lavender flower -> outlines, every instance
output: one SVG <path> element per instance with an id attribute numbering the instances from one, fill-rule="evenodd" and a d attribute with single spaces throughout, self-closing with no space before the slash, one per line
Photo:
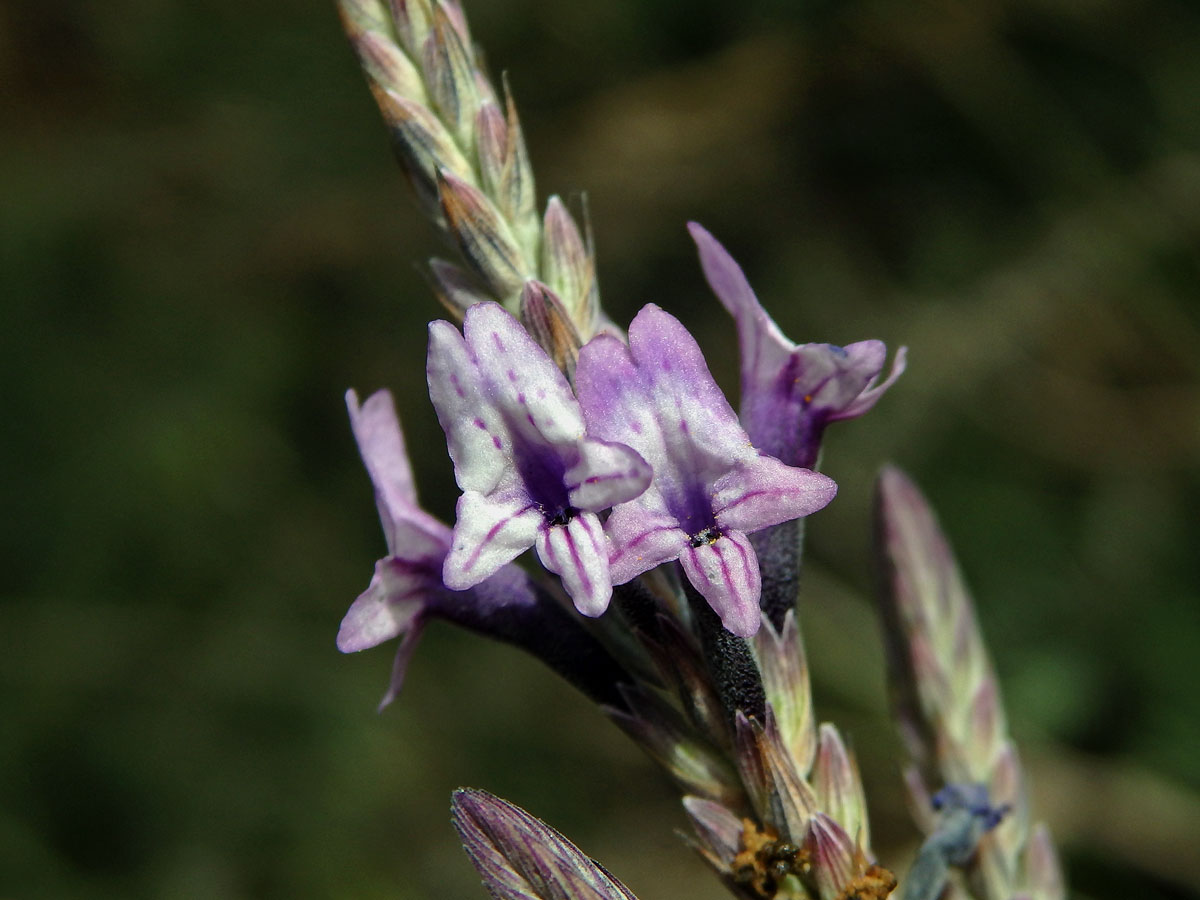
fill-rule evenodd
<path id="1" fill-rule="evenodd" d="M 450 547 L 450 529 L 420 508 L 402 434 L 390 392 L 384 390 L 371 395 L 361 407 L 355 390 L 345 394 L 353 431 L 375 490 L 377 505 L 389 553 L 377 562 L 371 582 L 346 613 L 337 636 L 337 646 L 343 653 L 364 650 L 393 638 L 403 636 L 395 662 L 391 685 L 381 705 L 391 703 L 402 685 L 407 664 L 419 638 L 427 610 L 444 589 L 440 573 L 443 560 Z"/>
<path id="2" fill-rule="evenodd" d="M 613 582 L 620 584 L 662 563 L 678 559 L 691 584 L 702 594 L 730 631 L 743 636 L 753 635 L 759 626 L 760 571 L 746 533 L 815 512 L 831 501 L 837 486 L 825 476 L 789 466 L 756 450 L 712 378 L 695 341 L 678 320 L 651 303 L 631 322 L 628 347 L 613 336 L 597 336 L 580 351 L 575 384 L 592 434 L 633 447 L 653 466 L 653 482 L 641 496 L 616 506 L 604 527 L 614 546 L 610 560 Z"/>
<path id="3" fill-rule="evenodd" d="M 423 627 L 431 618 L 441 618 L 486 635 L 523 647 L 601 703 L 624 707 L 621 685 L 632 680 L 601 646 L 549 596 L 538 590 L 520 568 L 510 565 L 500 566 L 490 577 L 466 591 L 453 591 L 443 583 L 442 570 L 451 546 L 451 529 L 419 507 L 403 436 L 390 393 L 384 389 L 370 396 L 361 406 L 353 389 L 346 396 L 352 427 L 374 488 L 389 553 L 377 562 L 369 587 L 355 600 L 343 619 L 337 638 L 337 648 L 346 653 L 368 649 L 395 637 L 401 637 L 388 690 L 380 705 L 381 710 L 396 698 Z"/>
<path id="4" fill-rule="evenodd" d="M 459 500 L 451 550 L 443 567 L 445 585 L 462 590 L 478 584 L 533 545 L 544 567 L 560 576 L 564 587 L 581 613 L 596 617 L 606 609 L 612 592 L 608 545 L 597 513 L 644 492 L 652 474 L 645 460 L 627 446 L 585 436 L 583 414 L 564 376 L 542 349 L 510 314 L 495 303 L 481 303 L 466 311 L 462 335 L 447 321 L 432 322 L 427 366 L 430 394 L 448 441 L 457 480 L 464 493 Z"/>
<path id="5" fill-rule="evenodd" d="M 788 339 L 762 307 L 739 265 L 709 232 L 694 221 L 687 226 L 697 246 L 703 271 L 714 293 L 735 319 L 741 351 L 740 421 L 756 446 L 791 466 L 816 467 L 824 430 L 830 422 L 857 417 L 867 412 L 905 369 L 906 348 L 898 350 L 890 375 L 877 385 L 887 355 L 883 342 L 871 340 L 854 343 L 844 348 L 822 343 L 797 345 Z M 761 606 L 776 628 L 781 628 L 787 611 L 794 606 L 799 589 L 801 522 L 788 522 L 756 534 L 751 541 L 758 556 L 765 561 Z"/>
<path id="6" fill-rule="evenodd" d="M 884 382 L 876 384 L 886 360 L 886 346 L 878 340 L 861 341 L 843 347 L 819 343 L 797 345 L 788 339 L 762 307 L 739 265 L 708 231 L 694 221 L 687 226 L 699 250 L 701 265 L 712 290 L 736 321 L 741 351 L 741 422 L 757 447 L 791 465 L 810 467 L 816 465 L 823 429 L 831 422 L 858 417 L 869 411 L 905 369 L 906 349 L 902 347 L 897 353 L 890 373 Z"/>

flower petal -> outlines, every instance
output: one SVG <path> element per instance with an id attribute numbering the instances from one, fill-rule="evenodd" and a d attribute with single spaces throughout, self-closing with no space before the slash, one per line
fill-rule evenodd
<path id="1" fill-rule="evenodd" d="M 642 381 L 651 391 L 660 426 L 668 441 L 685 440 L 695 448 L 718 458 L 745 454 L 749 448 L 749 441 L 730 405 L 711 376 L 698 344 L 678 319 L 653 304 L 646 304 L 632 321 L 629 331 L 629 352 L 643 377 Z"/>
<path id="2" fill-rule="evenodd" d="M 824 429 L 828 422 L 860 416 L 871 408 L 904 369 L 905 351 L 900 349 L 888 380 L 872 388 L 886 360 L 886 349 L 880 341 L 864 341 L 844 347 L 815 343 L 797 345 L 786 337 L 762 307 L 737 263 L 707 231 L 693 222 L 688 227 L 698 247 L 701 264 L 711 288 L 736 321 L 741 353 L 741 421 L 756 447 L 790 465 L 809 467 L 815 465 Z"/>
<path id="3" fill-rule="evenodd" d="M 597 516 L 593 513 L 584 513 L 573 518 L 567 524 L 545 527 L 539 533 L 536 545 L 539 558 L 545 567 L 561 577 L 563 586 L 581 614 L 592 617 L 600 616 L 608 607 L 612 592 L 612 584 L 609 571 L 607 539 Z"/>
<path id="4" fill-rule="evenodd" d="M 826 506 L 837 493 L 837 485 L 833 480 L 822 474 L 785 465 L 774 457 L 758 456 L 721 477 L 713 487 L 713 508 L 717 522 L 721 527 L 750 533 L 766 527 L 806 516 Z"/>
<path id="5" fill-rule="evenodd" d="M 853 358 L 862 352 L 857 349 L 863 344 L 878 345 L 878 349 L 872 352 L 878 353 L 878 366 L 872 359 L 870 367 L 863 365 L 864 369 L 870 368 L 873 373 L 864 385 L 864 389 L 850 402 L 843 405 L 840 410 L 830 415 L 830 422 L 860 416 L 868 412 L 906 369 L 907 355 L 907 348 L 902 346 L 896 352 L 891 370 L 884 381 L 873 386 L 867 386 L 874 382 L 882 371 L 886 356 L 886 348 L 880 341 L 866 341 L 848 345 L 845 349 Z"/>
<path id="6" fill-rule="evenodd" d="M 647 509 L 641 499 L 615 507 L 604 526 L 613 546 L 609 560 L 612 583 L 622 584 L 661 564 L 675 559 L 688 545 L 689 535 L 680 528 L 677 518 L 664 511 L 656 513 Z"/>
<path id="7" fill-rule="evenodd" d="M 486 493 L 496 487 L 508 469 L 511 448 L 506 446 L 507 427 L 485 394 L 474 357 L 458 329 L 444 320 L 430 323 L 427 373 L 430 396 L 447 439 L 449 453 L 454 465 L 456 480 L 462 490 Z"/>
<path id="8" fill-rule="evenodd" d="M 738 328 L 743 385 L 759 382 L 781 368 L 796 345 L 785 336 L 763 308 L 740 266 L 717 240 L 698 223 L 690 222 L 688 229 L 697 246 L 701 265 L 707 281 L 720 302 L 734 318 Z"/>
<path id="9" fill-rule="evenodd" d="M 544 521 L 541 511 L 522 493 L 516 490 L 505 495 L 488 496 L 468 490 L 460 498 L 457 505 L 452 548 L 444 563 L 443 578 L 446 586 L 453 590 L 464 590 L 481 582 L 532 545 Z"/>
<path id="10" fill-rule="evenodd" d="M 630 444 L 644 434 L 637 451 L 653 466 L 656 460 L 646 455 L 646 439 L 653 433 L 654 411 L 652 399 L 642 386 L 642 378 L 625 344 L 619 338 L 603 333 L 592 339 L 581 349 L 576 371 L 575 388 L 587 422 L 589 434 L 610 441 Z"/>
<path id="11" fill-rule="evenodd" d="M 511 314 L 495 303 L 481 303 L 467 310 L 463 326 L 466 343 L 470 347 L 480 374 L 487 385 L 487 400 L 495 408 L 507 414 L 509 427 L 514 430 L 519 429 L 553 444 L 574 442 L 583 437 L 584 423 L 580 408 L 565 378 L 546 353 Z"/>
<path id="12" fill-rule="evenodd" d="M 430 587 L 428 576 L 392 558 L 383 558 L 376 563 L 374 575 L 368 587 L 353 603 L 342 620 L 337 637 L 337 648 L 344 653 L 356 652 L 376 646 L 407 631 L 421 610 Z"/>
<path id="13" fill-rule="evenodd" d="M 448 543 L 449 529 L 418 507 L 411 467 L 407 455 L 403 435 L 390 391 L 379 390 L 360 405 L 355 391 L 349 390 L 345 397 L 353 431 L 363 460 L 375 490 L 377 505 L 390 552 L 394 554 L 409 538 L 400 535 L 401 522 L 407 521 L 420 532 L 441 537 Z"/>
<path id="14" fill-rule="evenodd" d="M 585 438 L 579 445 L 580 460 L 565 473 L 571 504 L 578 509 L 597 512 L 630 500 L 644 492 L 650 483 L 652 475 L 651 467 L 637 452 L 622 444 Z"/>
<path id="15" fill-rule="evenodd" d="M 705 543 L 698 547 L 690 546 L 679 556 L 680 563 L 690 582 L 705 598 L 730 632 L 744 637 L 753 637 L 760 624 L 759 598 L 761 590 L 761 579 L 757 557 L 745 534 L 738 531 L 729 531 L 711 543 Z"/>

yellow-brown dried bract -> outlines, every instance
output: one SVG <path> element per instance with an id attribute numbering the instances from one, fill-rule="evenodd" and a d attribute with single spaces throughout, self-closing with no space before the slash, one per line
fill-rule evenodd
<path id="1" fill-rule="evenodd" d="M 801 874 L 807 865 L 807 860 L 803 850 L 788 842 L 780 840 L 778 834 L 768 827 L 761 828 L 751 819 L 742 819 L 741 848 L 730 866 L 733 882 L 745 888 L 755 896 L 767 900 L 774 898 L 779 889 L 781 881 L 789 874 Z"/>
<path id="2" fill-rule="evenodd" d="M 852 881 L 840 895 L 839 900 L 885 900 L 897 886 L 897 879 L 891 872 L 882 866 L 872 865 L 867 868 L 865 873 Z"/>

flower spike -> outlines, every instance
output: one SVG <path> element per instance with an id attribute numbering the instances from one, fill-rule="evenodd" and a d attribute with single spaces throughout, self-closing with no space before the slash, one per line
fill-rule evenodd
<path id="1" fill-rule="evenodd" d="M 462 333 L 445 321 L 431 323 L 428 362 L 430 395 L 447 438 L 458 484 L 464 492 L 458 503 L 452 548 L 444 563 L 443 575 L 446 585 L 459 591 L 480 583 L 525 550 L 535 545 L 542 565 L 559 576 L 581 614 L 598 617 L 607 607 L 611 594 L 608 545 L 597 513 L 638 496 L 650 482 L 651 471 L 645 460 L 627 446 L 586 437 L 581 410 L 562 372 L 510 314 L 495 303 L 481 303 L 466 311 Z"/>
<path id="2" fill-rule="evenodd" d="M 623 583 L 665 562 L 678 559 L 689 580 L 736 635 L 749 636 L 759 629 L 760 572 L 746 533 L 813 513 L 831 501 L 837 486 L 826 476 L 786 465 L 756 451 L 709 372 L 696 341 L 674 317 L 652 304 L 643 308 L 630 325 L 628 346 L 609 334 L 596 337 L 581 350 L 576 370 L 576 386 L 592 434 L 633 447 L 653 466 L 653 482 L 643 495 L 615 507 L 605 527 L 614 547 L 610 561 L 614 583 Z"/>

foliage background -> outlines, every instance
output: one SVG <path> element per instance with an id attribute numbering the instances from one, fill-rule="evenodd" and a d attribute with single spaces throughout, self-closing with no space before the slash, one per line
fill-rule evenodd
<path id="1" fill-rule="evenodd" d="M 683 819 L 652 767 L 562 683 L 511 651 L 435 626 L 420 650 L 402 700 L 382 718 L 372 714 L 391 661 L 386 649 L 344 659 L 332 647 L 340 614 L 365 583 L 383 543 L 341 406 L 346 386 L 397 391 L 429 507 L 449 518 L 453 480 L 423 388 L 424 323 L 438 313 L 414 264 L 440 250 L 392 165 L 381 126 L 329 6 L 259 0 L 65 2 L 0 6 L 0 213 L 3 603 L 0 607 L 0 897 L 484 897 L 446 821 L 449 790 L 466 783 L 509 797 L 567 832 L 647 900 L 722 895 L 671 832 Z M 607 308 L 621 321 L 649 300 L 675 310 L 697 334 L 724 386 L 737 390 L 731 328 L 702 282 L 682 223 L 699 218 L 733 250 L 788 335 L 840 343 L 873 336 L 910 347 L 910 371 L 869 417 L 833 430 L 824 466 L 842 485 L 837 503 L 812 521 L 804 617 L 821 714 L 845 724 L 863 758 L 884 861 L 898 863 L 913 843 L 895 770 L 870 593 L 868 506 L 872 473 L 888 458 L 911 470 L 939 508 L 973 585 L 1043 812 L 1055 828 L 1079 898 L 1186 897 L 1200 890 L 1200 379 L 1200 11 L 1181 0 L 814 0 L 572 0 L 468 0 L 468 11 L 494 67 L 510 70 L 543 194 L 589 192 Z"/>

